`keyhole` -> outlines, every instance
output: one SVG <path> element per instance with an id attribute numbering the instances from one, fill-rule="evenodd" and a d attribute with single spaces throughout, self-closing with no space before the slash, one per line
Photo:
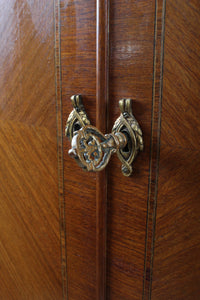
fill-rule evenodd
<path id="1" fill-rule="evenodd" d="M 127 131 L 123 130 L 122 133 L 126 135 L 127 140 L 127 144 L 126 145 L 121 151 L 122 155 L 127 158 L 127 156 L 128 158 L 131 152 L 131 146 L 132 144 L 131 139 Z"/>
<path id="2" fill-rule="evenodd" d="M 79 123 L 75 123 L 74 126 L 74 131 L 77 131 L 81 129 L 81 127 Z"/>
<path id="3" fill-rule="evenodd" d="M 128 153 L 130 151 L 129 148 L 129 141 L 124 148 L 122 150 L 123 152 Z"/>

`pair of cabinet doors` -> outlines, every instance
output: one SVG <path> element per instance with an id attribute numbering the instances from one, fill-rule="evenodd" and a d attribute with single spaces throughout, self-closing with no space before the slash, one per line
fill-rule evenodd
<path id="1" fill-rule="evenodd" d="M 88 300 L 179 299 L 199 299 L 200 235 L 200 195 L 199 181 L 200 163 L 199 147 L 200 121 L 199 80 L 200 76 L 199 43 L 200 13 L 198 1 L 174 0 L 114 0 L 110 1 L 80 0 L 2 0 L 0 4 L 0 41 L 0 179 L 0 298 L 4 300 L 49 299 Z M 84 172 L 68 154 L 70 143 L 64 135 L 66 121 L 72 109 L 70 97 L 75 94 L 82 94 L 85 108 L 91 123 L 104 133 L 109 133 L 120 112 L 118 101 L 124 98 L 133 98 L 133 112 L 142 129 L 145 148 L 134 161 L 131 177 L 122 176 L 120 159 L 114 154 L 105 170 L 98 172 Z"/>

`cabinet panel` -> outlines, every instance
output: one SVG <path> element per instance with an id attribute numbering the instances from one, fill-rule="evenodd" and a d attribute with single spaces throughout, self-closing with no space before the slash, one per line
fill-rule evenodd
<path id="1" fill-rule="evenodd" d="M 5 1 L 0 4 L 1 33 L 0 54 L 0 184 L 0 269 L 0 299 L 62 299 L 62 285 L 60 247 L 59 212 L 57 168 L 57 148 L 54 56 L 54 8 L 53 1 Z"/>
<path id="2" fill-rule="evenodd" d="M 200 292 L 199 270 L 200 264 L 200 223 L 199 219 L 200 211 L 200 188 L 199 184 L 200 176 L 200 155 L 199 146 L 200 124 L 199 116 L 200 106 L 200 47 L 199 40 L 200 14 L 198 1 L 174 1 L 168 0 L 166 5 L 165 47 L 164 58 L 163 91 L 161 134 L 161 141 L 158 188 L 156 227 L 152 294 L 152 299 L 198 299 Z"/>
<path id="3" fill-rule="evenodd" d="M 94 0 L 11 1 L 1 1 L 0 8 L 1 27 L 0 62 L 0 220 L 0 298 L 7 299 L 129 300 L 136 299 L 197 299 L 199 292 L 199 161 L 199 61 L 199 10 L 197 1 L 163 0 L 148 1 Z M 66 120 L 72 109 L 70 97 L 75 94 L 82 94 L 85 108 L 92 125 L 97 126 L 104 134 L 109 133 L 120 112 L 118 101 L 123 98 L 133 98 L 133 112 L 142 129 L 144 138 L 144 151 L 140 153 L 134 163 L 132 176 L 124 177 L 121 172 L 121 164 L 116 155 L 112 157 L 106 169 L 101 173 L 84 172 L 68 154 L 70 144 L 64 134 Z"/>
<path id="4" fill-rule="evenodd" d="M 152 106 L 153 65 L 154 49 L 154 29 L 155 7 L 154 1 L 112 1 L 110 4 L 110 58 L 109 81 L 109 121 L 110 129 L 119 114 L 119 110 L 118 101 L 123 98 L 133 98 L 133 113 L 136 117 L 142 129 L 144 137 L 144 152 L 140 153 L 133 165 L 133 172 L 132 176 L 128 178 L 123 176 L 121 172 L 121 164 L 117 157 L 113 157 L 108 169 L 108 233 L 107 248 L 108 254 L 107 277 L 107 298 L 116 300 L 123 299 L 141 299 L 143 292 L 143 284 L 144 270 L 147 209 L 149 170 Z"/>
<path id="5" fill-rule="evenodd" d="M 81 299 L 86 300 L 96 299 L 96 174 L 92 173 L 84 172 L 68 154 L 70 148 L 70 144 L 65 136 L 63 139 L 64 143 L 64 183 L 66 230 L 67 264 L 67 287 L 69 299 Z M 84 104 L 91 122 L 95 125 L 96 83 L 96 0 L 85 1 L 81 0 L 60 1 L 60 29 L 62 95 L 63 135 L 66 121 L 68 116 L 72 109 L 70 97 L 75 94 L 82 94 L 84 97 Z"/>
<path id="6" fill-rule="evenodd" d="M 122 97 L 133 98 L 133 111 L 141 126 L 144 133 L 145 151 L 139 156 L 134 165 L 134 174 L 129 179 L 122 176 L 120 162 L 114 156 L 107 169 L 108 175 L 107 252 L 107 298 L 112 299 L 125 299 L 142 298 L 144 274 L 151 272 L 145 262 L 150 260 L 151 252 L 146 255 L 147 239 L 151 240 L 152 236 L 147 235 L 147 216 L 153 219 L 152 208 L 148 210 L 149 196 L 149 172 L 150 161 L 152 127 L 152 117 L 154 109 L 154 100 L 152 92 L 155 79 L 154 67 L 155 45 L 155 15 L 156 7 L 153 1 L 146 3 L 146 1 L 122 3 L 118 1 L 110 2 L 109 13 L 110 26 L 109 31 L 109 65 L 107 65 L 107 72 L 109 84 L 108 91 L 108 113 L 96 110 L 96 87 L 103 86 L 103 82 L 96 82 L 96 59 L 98 48 L 96 42 L 97 2 L 93 1 L 88 2 L 80 1 L 61 1 L 60 35 L 61 59 L 63 132 L 66 120 L 72 109 L 70 96 L 79 93 L 83 95 L 84 105 L 92 124 L 96 124 L 95 119 L 108 117 L 108 132 L 110 132 L 113 124 L 120 112 L 118 102 Z M 101 182 L 97 180 L 95 173 L 84 173 L 68 155 L 67 150 L 71 146 L 64 136 L 64 172 L 66 231 L 67 259 L 67 271 L 68 293 L 69 299 L 76 299 L 80 296 L 85 299 L 96 298 L 96 290 L 98 286 L 96 279 L 97 272 L 96 257 L 97 246 L 96 242 L 97 232 L 96 222 L 98 213 L 96 203 L 97 194 L 97 185 Z M 152 233 L 152 222 L 148 231 Z M 146 280 L 150 283 L 150 277 L 146 276 Z M 106 189 L 103 185 L 102 191 Z M 101 42 L 102 47 L 106 46 Z"/>

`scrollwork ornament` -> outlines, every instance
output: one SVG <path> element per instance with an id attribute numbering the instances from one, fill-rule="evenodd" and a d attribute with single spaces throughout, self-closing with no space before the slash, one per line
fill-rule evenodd
<path id="1" fill-rule="evenodd" d="M 90 124 L 90 121 L 87 115 L 83 104 L 81 95 L 73 95 L 71 98 L 72 104 L 74 108 L 70 114 L 66 123 L 65 131 L 65 135 L 72 141 L 73 135 L 74 137 L 74 132 L 78 131 L 80 129 L 85 126 Z"/>
<path id="2" fill-rule="evenodd" d="M 130 99 L 122 99 L 119 101 L 119 105 L 121 112 L 121 113 L 120 117 L 116 120 L 112 129 L 112 133 L 122 132 L 123 133 L 127 135 L 128 139 L 128 143 L 126 149 L 119 149 L 117 152 L 118 157 L 122 163 L 122 173 L 126 176 L 130 176 L 132 172 L 132 163 L 139 151 L 142 151 L 144 146 L 143 141 L 142 132 L 140 127 L 132 112 L 132 100 Z"/>
<path id="3" fill-rule="evenodd" d="M 90 125 L 90 123 L 81 100 L 81 95 L 73 95 L 71 98 L 74 109 L 69 116 L 66 126 L 65 132 L 66 136 L 70 139 L 72 148 L 69 150 L 69 154 L 76 159 L 77 163 L 85 170 L 92 171 L 100 171 L 106 167 L 112 154 L 116 152 L 122 164 L 122 173 L 126 176 L 130 176 L 132 172 L 132 163 L 139 151 L 143 151 L 143 143 L 142 132 L 140 127 L 132 112 L 131 99 L 123 99 L 119 101 L 119 105 L 121 112 L 121 114 L 115 122 L 111 133 L 105 135 L 99 131 L 96 127 Z"/>

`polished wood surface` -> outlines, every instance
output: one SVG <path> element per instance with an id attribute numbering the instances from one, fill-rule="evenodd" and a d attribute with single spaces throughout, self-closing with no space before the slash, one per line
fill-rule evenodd
<path id="1" fill-rule="evenodd" d="M 0 4 L 1 31 L 0 56 L 0 186 L 0 291 L 0 299 L 10 300 L 35 299 L 62 299 L 62 284 L 60 246 L 59 214 L 57 164 L 57 146 L 54 59 L 54 8 L 53 1 L 12 1 L 3 0 Z"/>
<path id="2" fill-rule="evenodd" d="M 0 299 L 130 300 L 137 299 L 198 299 L 200 292 L 199 271 L 200 267 L 199 180 L 200 167 L 199 142 L 200 48 L 199 40 L 200 14 L 198 1 L 175 0 L 129 1 L 72 0 L 8 1 L 2 0 L 0 6 L 1 27 L 0 84 L 0 207 Z M 99 174 L 85 172 L 67 155 L 70 144 L 64 134 L 65 123 L 72 108 L 70 97 L 74 94 L 82 94 L 85 108 L 92 124 L 105 133 L 111 132 L 113 124 L 120 113 L 118 101 L 123 98 L 133 98 L 133 112 L 143 131 L 145 149 L 135 160 L 133 175 L 127 178 L 121 174 L 121 164 L 114 154 L 107 169 Z"/>
<path id="3" fill-rule="evenodd" d="M 97 124 L 103 128 L 106 115 L 108 119 L 108 132 L 110 132 L 114 122 L 119 115 L 118 101 L 122 98 L 127 97 L 134 98 L 134 105 L 133 110 L 144 132 L 145 150 L 138 158 L 134 166 L 135 170 L 133 176 L 129 178 L 123 177 L 120 170 L 120 164 L 115 156 L 108 167 L 108 209 L 107 228 L 108 232 L 107 243 L 107 287 L 106 294 L 99 289 L 101 285 L 104 291 L 102 278 L 97 277 L 103 269 L 104 265 L 99 267 L 100 258 L 99 253 L 100 240 L 98 235 L 99 217 L 103 220 L 106 216 L 99 214 L 99 207 L 95 205 L 95 199 L 104 200 L 106 180 L 105 174 L 97 175 L 90 173 L 84 173 L 68 156 L 66 150 L 64 157 L 67 257 L 67 265 L 68 299 L 93 299 L 100 297 L 107 299 L 133 299 L 148 298 L 150 291 L 150 283 L 152 244 L 153 235 L 155 198 L 154 177 L 157 171 L 156 161 L 158 150 L 155 143 L 160 139 L 156 129 L 159 125 L 160 107 L 160 84 L 162 80 L 160 73 L 162 17 L 163 13 L 163 2 L 158 3 L 142 1 L 123 4 L 119 1 L 113 1 L 110 5 L 110 37 L 108 53 L 110 54 L 109 65 L 109 85 L 106 89 L 105 76 L 106 67 L 105 54 L 105 30 L 102 36 L 95 36 L 96 14 L 96 1 L 85 2 L 80 0 L 66 3 L 61 1 L 61 59 L 62 81 L 63 115 L 63 129 L 67 117 L 71 110 L 70 95 L 80 93 L 84 96 L 84 104 L 91 121 L 95 126 L 95 107 L 97 107 Z M 106 94 L 109 90 L 108 104 L 109 110 L 106 114 Z M 64 138 L 64 149 L 69 149 L 69 143 Z M 102 70 L 99 66 L 98 58 L 102 63 Z M 95 53 L 97 57 L 97 68 L 95 64 Z M 103 21 L 98 24 L 104 24 L 100 29 L 106 27 Z M 101 48 L 97 47 L 100 40 Z M 101 188 L 100 181 L 104 182 Z M 102 188 L 103 193 L 98 195 Z M 98 91 L 101 86 L 105 88 Z M 95 246 L 95 233 L 97 242 Z M 97 45 L 94 44 L 97 37 Z"/>
<path id="4" fill-rule="evenodd" d="M 143 285 L 145 250 L 148 186 L 150 155 L 150 148 L 152 109 L 152 91 L 153 79 L 154 35 L 155 1 L 131 1 L 127 2 L 117 1 L 110 2 L 110 50 L 109 105 L 110 131 L 114 122 L 119 115 L 119 108 L 118 101 L 123 98 L 133 98 L 133 113 L 141 126 L 144 136 L 144 152 L 140 153 L 133 165 L 134 171 L 131 177 L 124 177 L 121 172 L 121 165 L 117 157 L 113 157 L 108 168 L 108 234 L 107 249 L 108 253 L 107 268 L 107 298 L 113 300 L 119 300 L 124 299 L 128 300 L 137 299 L 142 299 L 143 293 Z"/>
<path id="5" fill-rule="evenodd" d="M 118 1 L 110 3 L 110 37 L 109 50 L 110 54 L 109 79 L 109 127 L 107 132 L 111 131 L 114 122 L 119 115 L 118 101 L 122 98 L 127 97 L 135 98 L 134 105 L 134 112 L 143 129 L 145 137 L 145 152 L 140 156 L 135 164 L 135 174 L 130 178 L 123 177 L 118 160 L 114 157 L 108 168 L 109 176 L 108 185 L 109 207 L 107 227 L 108 231 L 107 248 L 107 289 L 105 299 L 137 299 L 142 297 L 145 253 L 146 223 L 148 192 L 149 161 L 151 126 L 153 70 L 154 42 L 154 21 L 155 7 L 153 1 L 146 5 L 146 2 L 123 4 Z M 96 186 L 96 175 L 92 173 L 84 173 L 68 155 L 66 150 L 70 147 L 68 141 L 64 138 L 64 164 L 66 219 L 67 265 L 68 299 L 96 299 L 96 291 L 100 285 L 96 280 L 99 265 L 95 266 L 97 247 L 95 243 L 96 227 L 96 208 L 95 201 L 97 193 Z M 62 81 L 63 115 L 63 129 L 68 115 L 72 109 L 70 98 L 72 94 L 81 93 L 84 97 L 84 105 L 91 121 L 95 126 L 96 90 L 96 65 L 95 56 L 98 49 L 95 43 L 96 31 L 96 1 L 80 1 L 61 2 L 61 59 Z M 97 113 L 100 123 L 104 122 L 106 114 L 106 108 L 101 114 L 98 107 Z M 105 85 L 104 75 L 97 84 L 97 88 Z M 145 14 L 146 18 L 141 19 L 141 14 Z M 101 99 L 102 104 L 103 108 L 105 99 Z M 98 189 L 104 189 L 104 185 Z"/>
<path id="6" fill-rule="evenodd" d="M 68 149 L 70 149 L 70 144 L 66 137 L 64 137 L 64 187 L 65 205 L 66 227 L 67 268 L 67 296 L 69 300 L 87 300 L 96 299 L 96 218 L 96 174 L 92 173 L 84 172 L 68 154 Z M 81 0 L 65 0 L 60 2 L 60 18 L 61 64 L 62 94 L 63 134 L 67 118 L 72 109 L 70 97 L 75 94 L 82 94 L 84 105 L 92 124 L 96 125 L 96 1 L 92 0 L 85 1 Z"/>
<path id="7" fill-rule="evenodd" d="M 183 173 L 183 161 L 199 152 L 192 151 L 180 161 L 182 145 L 177 146 L 177 137 L 182 136 L 181 142 L 190 141 L 192 146 L 183 147 L 184 151 L 198 145 L 198 138 L 192 139 L 193 129 L 187 120 L 185 127 L 190 129 L 186 136 L 178 125 L 182 123 L 175 108 L 171 103 L 177 93 L 176 86 L 169 85 L 169 77 L 172 85 L 180 77 L 182 81 L 181 89 L 186 81 L 190 88 L 191 82 L 188 78 L 190 74 L 184 75 L 188 68 L 183 62 L 185 70 L 179 69 L 180 74 L 175 72 L 174 55 L 182 37 L 183 31 L 178 31 L 180 19 L 184 28 L 194 21 L 196 1 L 189 4 L 169 1 L 167 5 L 165 0 L 149 1 L 135 1 L 123 3 L 118 0 L 110 2 L 109 73 L 109 86 L 102 93 L 109 91 L 108 104 L 108 115 L 105 108 L 105 93 L 102 97 L 102 108 L 98 96 L 98 87 L 105 85 L 104 77 L 97 81 L 98 74 L 103 74 L 105 66 L 104 61 L 101 69 L 96 68 L 95 53 L 98 59 L 98 47 L 95 43 L 100 37 L 95 35 L 96 19 L 96 0 L 80 1 L 61 1 L 61 60 L 63 111 L 63 129 L 67 117 L 71 110 L 70 95 L 80 93 L 84 96 L 84 103 L 88 114 L 94 126 L 96 118 L 98 126 L 105 126 L 105 114 L 108 119 L 108 132 L 110 132 L 113 124 L 119 114 L 118 102 L 120 98 L 129 97 L 134 99 L 133 111 L 144 132 L 145 151 L 138 157 L 134 165 L 134 175 L 128 179 L 121 175 L 119 161 L 114 156 L 108 167 L 108 182 L 104 175 L 85 173 L 64 153 L 65 198 L 67 257 L 67 282 L 69 299 L 94 299 L 100 295 L 95 293 L 103 283 L 99 281 L 99 247 L 97 207 L 94 200 L 103 198 L 105 185 L 102 186 L 103 193 L 98 195 L 100 188 L 98 177 L 108 186 L 107 245 L 107 289 L 104 298 L 113 300 L 146 299 L 170 299 L 198 297 L 198 284 L 193 277 L 197 274 L 198 265 L 192 273 L 193 264 L 197 257 L 197 248 L 193 242 L 197 234 L 194 227 L 198 228 L 197 211 L 191 224 L 188 239 L 190 239 L 187 254 L 183 252 L 186 237 L 183 217 L 188 215 L 181 214 L 178 236 L 172 225 L 173 243 L 179 245 L 179 252 L 174 252 L 168 265 L 167 260 L 170 255 L 170 243 L 166 240 L 165 252 L 161 242 L 167 223 L 169 227 L 178 216 L 174 214 L 169 218 L 170 212 L 166 201 L 166 208 L 161 202 L 166 198 L 171 187 L 180 190 L 180 178 L 184 181 L 185 177 L 178 177 L 171 183 L 174 172 Z M 184 62 L 192 55 L 193 60 L 197 59 L 189 44 L 191 40 L 195 41 L 197 22 L 184 38 L 190 52 L 185 51 L 183 56 L 177 55 Z M 165 34 L 165 17 L 167 21 L 168 43 L 167 50 L 174 49 L 168 60 L 172 64 L 168 76 L 164 68 L 166 63 L 164 42 Z M 172 153 L 169 147 L 173 140 L 179 150 L 174 157 L 179 160 L 180 164 L 171 165 L 171 169 L 166 169 Z M 193 116 L 182 96 L 180 104 L 185 106 L 180 110 L 183 121 Z M 197 100 L 198 88 L 197 82 L 193 90 L 189 89 L 191 102 L 198 112 Z M 198 180 L 191 163 L 190 176 L 190 186 Z M 194 213 L 196 205 L 187 200 L 185 207 Z M 164 71 L 164 97 L 163 102 L 164 126 L 162 122 L 163 69 Z M 156 210 L 158 204 L 158 217 L 157 230 L 155 235 Z M 160 183 L 164 188 L 168 181 L 170 186 L 165 188 L 160 197 Z M 159 174 L 159 166 L 160 144 L 161 146 L 161 168 Z M 198 194 L 197 188 L 194 188 L 190 198 Z M 69 148 L 69 144 L 64 138 L 64 149 Z M 194 116 L 194 127 L 198 125 L 198 119 Z M 165 163 L 162 167 L 162 151 L 166 151 L 163 157 Z M 177 195 L 177 202 L 173 199 L 171 207 L 180 200 Z M 172 136 L 171 123 L 176 128 Z M 183 279 L 189 284 L 183 288 Z M 182 255 L 182 265 L 179 258 L 178 254 Z M 177 283 L 180 290 L 174 291 Z M 194 73 L 197 79 L 198 73 L 195 68 Z M 167 212 L 168 224 L 166 221 L 165 208 Z M 194 254 L 187 263 L 190 253 Z M 184 23 L 181 18 L 191 21 Z M 178 6 L 182 13 L 178 15 Z M 173 17 L 178 20 L 174 24 Z M 173 119 L 168 116 L 170 111 Z M 160 135 L 162 123 L 162 137 Z M 173 280 L 169 279 L 168 272 Z M 183 269 L 184 275 L 180 276 Z M 102 220 L 106 217 L 101 215 Z M 161 268 L 162 262 L 165 267 Z"/>
<path id="8" fill-rule="evenodd" d="M 65 215 L 64 182 L 63 157 L 63 144 L 62 111 L 62 89 L 61 66 L 61 57 L 60 34 L 61 27 L 60 20 L 60 0 L 54 0 L 54 31 L 55 37 L 54 35 L 55 45 L 55 82 L 56 104 L 56 108 L 57 130 L 57 146 L 58 168 L 58 183 L 59 201 L 60 219 L 60 223 L 61 257 L 62 279 L 63 299 L 67 299 L 67 277 L 66 254 L 66 230 L 65 219 L 66 219 Z"/>
<path id="9" fill-rule="evenodd" d="M 153 269 L 153 255 L 154 241 L 155 229 L 156 215 L 157 193 L 159 162 L 160 140 L 161 119 L 162 103 L 162 95 L 163 73 L 164 42 L 165 16 L 166 7 L 165 6 L 165 0 L 160 0 L 155 2 L 155 13 L 154 36 L 154 46 L 153 69 L 152 97 L 152 120 L 151 131 L 150 152 L 150 156 L 148 188 L 147 214 L 146 229 L 146 245 L 144 265 L 143 292 L 143 298 L 148 300 L 151 296 L 152 277 Z"/>
<path id="10" fill-rule="evenodd" d="M 152 299 L 199 299 L 200 291 L 200 197 L 200 144 L 199 140 L 200 132 L 200 120 L 199 116 L 200 108 L 200 12 L 199 1 L 194 0 L 190 1 L 170 0 L 166 3 L 165 47 L 164 58 L 163 93 L 160 160 L 159 167 L 158 192 L 156 226 L 152 294 Z"/>

